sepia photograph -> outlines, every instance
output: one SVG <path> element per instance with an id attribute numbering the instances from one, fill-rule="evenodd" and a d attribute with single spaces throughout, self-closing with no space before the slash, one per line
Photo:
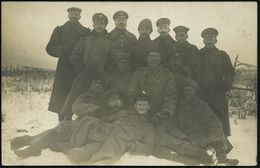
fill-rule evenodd
<path id="1" fill-rule="evenodd" d="M 1 49 L 1 105 L 2 165 L 97 165 L 202 166 L 257 166 L 257 14 L 257 2 L 183 2 L 159 1 L 155 2 L 93 1 L 56 1 L 52 2 L 4 1 L 1 5 Z"/>

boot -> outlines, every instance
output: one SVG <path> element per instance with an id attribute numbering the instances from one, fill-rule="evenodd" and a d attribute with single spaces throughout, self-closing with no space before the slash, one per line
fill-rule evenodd
<path id="1" fill-rule="evenodd" d="M 10 144 L 11 146 L 11 150 L 16 150 L 24 146 L 25 146 L 29 145 L 31 140 L 32 140 L 32 137 L 27 135 L 19 137 L 17 137 L 11 140 Z"/>
<path id="2" fill-rule="evenodd" d="M 39 156 L 41 154 L 41 150 L 37 148 L 30 146 L 29 147 L 23 150 L 15 150 L 14 153 L 18 156 L 24 158 L 26 158 L 32 156 Z"/>
<path id="3" fill-rule="evenodd" d="M 219 163 L 222 164 L 226 165 L 227 166 L 237 166 L 239 164 L 239 160 L 235 159 L 228 159 L 226 156 L 226 154 L 222 154 L 218 156 Z"/>

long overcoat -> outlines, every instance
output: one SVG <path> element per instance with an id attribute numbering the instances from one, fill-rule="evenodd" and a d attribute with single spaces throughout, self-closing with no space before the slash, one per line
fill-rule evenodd
<path id="1" fill-rule="evenodd" d="M 59 113 L 65 101 L 71 87 L 73 79 L 75 76 L 72 66 L 69 59 L 69 55 L 73 49 L 77 41 L 82 37 L 90 34 L 90 29 L 83 26 L 78 22 L 72 23 L 69 21 L 61 26 L 57 26 L 54 30 L 48 43 L 46 49 L 47 52 L 50 56 L 58 58 L 58 62 L 57 64 L 55 78 L 52 91 L 48 110 L 54 112 Z"/>
<path id="2" fill-rule="evenodd" d="M 222 123 L 225 133 L 228 137 L 230 134 L 230 129 L 228 109 L 228 103 L 226 94 L 231 88 L 232 83 L 235 77 L 235 72 L 230 59 L 229 55 L 224 51 L 215 47 L 210 49 L 206 48 L 202 48 L 199 52 L 199 57 L 200 65 L 198 85 L 198 96 L 208 103 L 208 104 L 213 111 L 219 118 Z"/>

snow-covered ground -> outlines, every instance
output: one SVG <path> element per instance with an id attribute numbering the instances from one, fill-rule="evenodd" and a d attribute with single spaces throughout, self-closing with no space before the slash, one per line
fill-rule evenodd
<path id="1" fill-rule="evenodd" d="M 2 116 L 4 116 L 4 122 L 2 122 L 2 164 L 7 165 L 69 165 L 71 164 L 64 154 L 53 152 L 48 149 L 43 150 L 41 156 L 24 159 L 18 158 L 10 149 L 10 139 L 23 135 L 34 135 L 50 128 L 52 128 L 58 124 L 58 118 L 56 114 L 48 111 L 47 109 L 50 96 L 50 92 L 44 93 L 31 92 L 26 95 L 18 92 L 14 92 L 10 91 L 10 88 L 4 87 L 2 90 Z M 236 158 L 240 161 L 239 165 L 256 165 L 257 137 L 257 122 L 255 117 L 250 116 L 245 120 L 240 120 L 235 116 L 230 118 L 232 135 L 230 138 L 231 143 L 233 144 L 234 148 L 228 155 L 229 158 Z M 120 165 L 172 165 L 176 166 L 185 164 L 158 158 L 152 156 L 148 157 L 142 156 L 130 156 L 129 154 L 125 154 L 119 161 L 113 164 Z M 238 124 L 232 121 L 236 118 Z"/>

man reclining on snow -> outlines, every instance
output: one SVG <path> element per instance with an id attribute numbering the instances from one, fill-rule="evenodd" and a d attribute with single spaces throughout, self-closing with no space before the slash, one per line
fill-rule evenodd
<path id="1" fill-rule="evenodd" d="M 70 143 L 66 145 L 66 143 L 58 145 L 55 149 L 56 151 L 60 151 L 65 153 L 71 162 L 77 163 L 82 162 L 94 163 L 99 162 L 103 162 L 110 163 L 118 160 L 122 157 L 124 153 L 129 152 L 130 154 L 141 155 L 151 155 L 153 150 L 153 145 L 155 137 L 154 129 L 151 124 L 148 112 L 150 108 L 150 99 L 148 95 L 141 94 L 136 97 L 134 107 L 129 107 L 127 114 L 122 107 L 124 102 L 122 99 L 121 93 L 114 92 L 108 99 L 108 106 L 113 110 L 113 106 L 118 108 L 122 106 L 120 110 L 118 110 L 121 115 L 119 115 L 118 119 L 113 122 L 109 123 L 106 121 L 91 117 L 87 117 L 83 118 L 88 122 L 82 120 L 82 127 L 78 129 L 79 133 L 75 131 Z M 97 124 L 90 130 L 89 124 L 86 124 L 92 122 Z M 76 135 L 81 132 L 85 132 L 85 136 L 78 136 Z M 96 129 L 95 133 L 91 131 L 95 128 Z"/>
<path id="2" fill-rule="evenodd" d="M 96 117 L 104 117 L 112 115 L 111 113 L 107 113 L 103 114 L 104 110 L 97 110 L 104 108 L 105 104 L 104 99 L 104 95 L 103 86 L 104 84 L 102 75 L 96 74 L 90 77 L 90 85 L 89 90 L 78 97 L 73 106 L 73 113 L 79 117 L 75 120 L 63 121 L 58 124 L 55 128 L 47 130 L 41 133 L 34 136 L 24 135 L 26 136 L 17 137 L 11 140 L 11 150 L 15 150 L 15 154 L 21 157 L 37 156 L 41 154 L 41 150 L 48 147 L 52 144 L 56 142 L 69 142 L 71 138 L 72 134 L 74 130 L 79 124 L 81 119 L 86 115 L 92 115 Z M 16 150 L 24 146 L 30 146 L 23 150 Z M 113 111 L 108 111 L 111 112 Z"/>

